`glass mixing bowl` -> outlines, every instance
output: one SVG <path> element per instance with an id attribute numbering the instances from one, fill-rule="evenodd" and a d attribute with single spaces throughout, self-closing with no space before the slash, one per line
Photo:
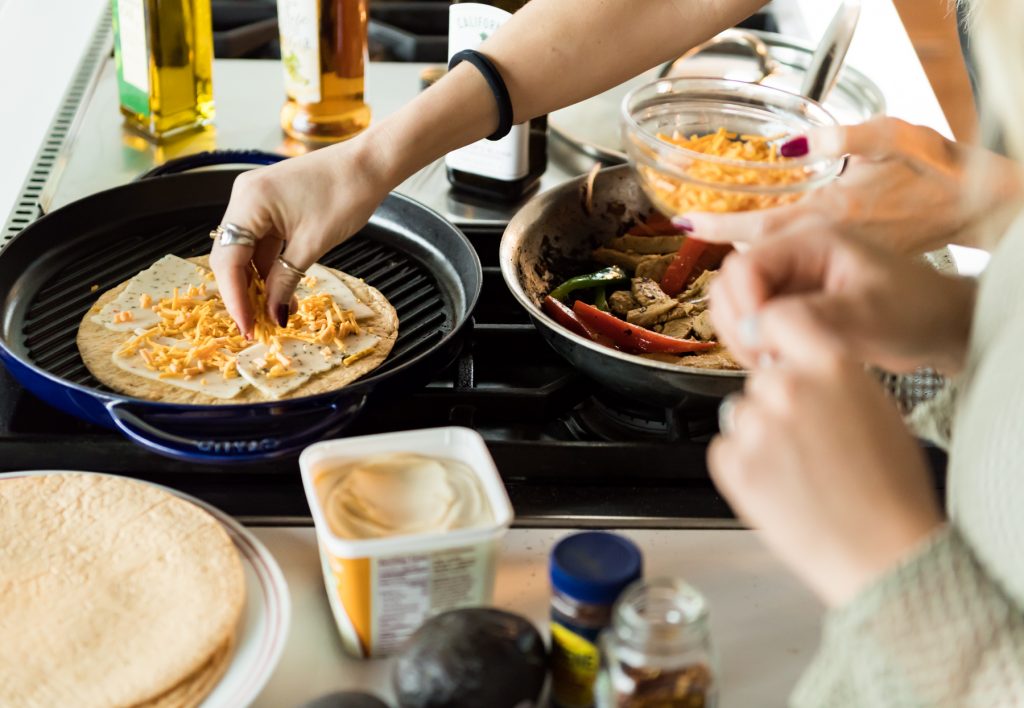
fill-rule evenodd
<path id="1" fill-rule="evenodd" d="M 832 180 L 841 170 L 843 159 L 810 156 L 766 162 L 709 154 L 668 142 L 665 138 L 682 140 L 712 134 L 724 129 L 731 137 L 764 139 L 769 150 L 817 126 L 837 125 L 836 121 L 818 102 L 778 89 L 728 79 L 678 78 L 660 80 L 634 89 L 623 100 L 621 118 L 625 149 L 644 189 L 656 208 L 668 216 L 694 211 L 742 211 L 771 208 L 797 200 Z"/>

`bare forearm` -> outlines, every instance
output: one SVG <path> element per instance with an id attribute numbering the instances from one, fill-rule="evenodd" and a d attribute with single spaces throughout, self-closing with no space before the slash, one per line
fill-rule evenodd
<path id="1" fill-rule="evenodd" d="M 517 123 L 557 109 L 610 88 L 649 68 L 674 57 L 755 11 L 766 0 L 532 0 L 480 48 L 499 67 L 511 95 Z M 488 136 L 497 124 L 498 117 L 493 95 L 475 68 L 464 63 L 397 113 L 373 127 L 362 142 L 390 188 L 449 151 Z"/>
<path id="2" fill-rule="evenodd" d="M 532 0 L 480 48 L 501 68 L 512 97 L 517 122 L 550 112 L 608 89 L 647 69 L 669 60 L 748 16 L 766 2 L 759 0 Z"/>

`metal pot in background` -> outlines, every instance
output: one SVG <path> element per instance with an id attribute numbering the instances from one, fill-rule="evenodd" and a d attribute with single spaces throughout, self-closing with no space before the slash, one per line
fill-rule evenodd
<path id="1" fill-rule="evenodd" d="M 608 165 L 626 163 L 619 126 L 619 111 L 622 100 L 630 90 L 663 77 L 704 77 L 727 78 L 759 83 L 800 94 L 808 68 L 812 66 L 816 48 L 813 44 L 779 34 L 754 30 L 730 29 L 705 42 L 673 62 L 644 73 L 602 94 L 549 114 L 550 146 L 552 157 L 572 169 L 584 172 L 598 162 Z M 853 67 L 845 66 L 839 72 L 837 84 L 823 104 L 843 124 L 856 124 L 885 114 L 886 106 L 884 96 L 876 84 Z"/>

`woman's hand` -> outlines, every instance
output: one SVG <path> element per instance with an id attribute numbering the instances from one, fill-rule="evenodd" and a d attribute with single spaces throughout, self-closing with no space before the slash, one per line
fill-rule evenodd
<path id="1" fill-rule="evenodd" d="M 1014 209 L 1024 191 L 1018 166 L 1012 160 L 983 149 L 949 141 L 933 130 L 891 118 L 881 118 L 860 125 L 815 129 L 808 136 L 789 141 L 790 156 L 850 157 L 844 173 L 831 184 L 790 205 L 767 210 L 727 214 L 693 213 L 678 215 L 676 222 L 685 225 L 704 241 L 754 243 L 773 237 L 789 224 L 814 215 L 826 219 L 833 231 L 867 240 L 900 253 L 918 254 L 952 244 L 991 249 L 990 234 L 1001 234 L 1015 213 Z"/>
<path id="2" fill-rule="evenodd" d="M 846 357 L 841 342 L 820 328 L 810 311 L 795 306 L 775 323 L 782 328 L 771 339 L 778 352 L 777 364 L 754 371 L 748 379 L 745 392 L 723 415 L 725 432 L 714 440 L 708 450 L 708 463 L 715 484 L 743 520 L 761 532 L 768 546 L 831 606 L 840 605 L 903 558 L 943 522 L 920 449 L 907 432 L 892 403 L 859 363 Z"/>
<path id="3" fill-rule="evenodd" d="M 364 225 L 388 191 L 382 169 L 362 139 L 352 141 L 241 174 L 236 180 L 223 221 L 251 230 L 258 238 L 255 248 L 214 245 L 211 262 L 225 305 L 244 335 L 251 335 L 254 317 L 247 294 L 247 286 L 252 262 L 266 281 L 268 316 L 282 326 L 286 323 L 293 294 L 300 278 L 277 260 L 280 255 L 290 264 L 303 271 L 315 263 L 320 256 L 352 235 Z"/>
<path id="4" fill-rule="evenodd" d="M 748 252 L 730 254 L 711 287 L 712 318 L 719 337 L 742 364 L 753 368 L 763 357 L 776 355 L 785 348 L 788 323 L 797 315 L 811 319 L 843 346 L 850 357 L 901 373 L 929 366 L 949 375 L 961 370 L 966 354 L 976 290 L 974 280 L 943 275 L 924 263 L 889 252 L 878 246 L 830 234 L 826 226 L 811 221 L 790 225 L 782 235 L 753 246 Z"/>

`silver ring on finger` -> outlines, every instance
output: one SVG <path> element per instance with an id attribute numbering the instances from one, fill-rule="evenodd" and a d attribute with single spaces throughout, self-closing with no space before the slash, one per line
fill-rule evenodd
<path id="1" fill-rule="evenodd" d="M 278 256 L 277 261 L 285 270 L 301 278 L 305 277 L 306 273 L 288 261 L 282 256 Z"/>
<path id="2" fill-rule="evenodd" d="M 258 239 L 255 233 L 250 230 L 232 223 L 224 223 L 219 225 L 210 232 L 210 238 L 215 240 L 221 247 L 236 246 L 254 247 Z"/>
<path id="3" fill-rule="evenodd" d="M 740 393 L 731 393 L 724 397 L 720 403 L 718 410 L 718 417 L 719 429 L 722 434 L 727 436 L 735 431 L 735 413 L 736 407 L 742 396 Z"/>

